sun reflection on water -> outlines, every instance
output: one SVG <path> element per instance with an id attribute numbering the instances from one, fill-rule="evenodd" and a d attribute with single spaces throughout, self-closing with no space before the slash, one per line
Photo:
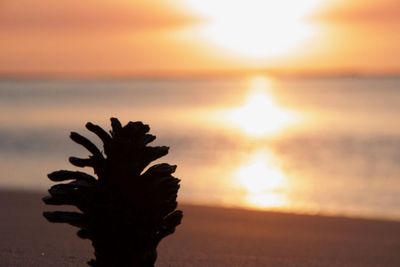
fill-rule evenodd
<path id="1" fill-rule="evenodd" d="M 283 108 L 275 101 L 273 96 L 269 90 L 271 87 L 271 83 L 266 77 L 255 77 L 250 80 L 250 85 L 247 96 L 243 104 L 237 107 L 224 111 L 221 118 L 229 125 L 239 129 L 252 137 L 262 137 L 274 135 L 279 133 L 290 126 L 297 124 L 300 120 L 299 114 L 293 111 Z"/>
<path id="2" fill-rule="evenodd" d="M 271 152 L 266 150 L 262 150 L 254 153 L 247 158 L 239 168 L 234 171 L 233 178 L 234 184 L 241 188 L 244 194 L 242 201 L 247 205 L 257 208 L 278 208 L 287 205 L 288 201 L 287 193 L 287 189 L 289 185 L 289 181 L 286 175 L 279 167 L 277 160 Z"/>

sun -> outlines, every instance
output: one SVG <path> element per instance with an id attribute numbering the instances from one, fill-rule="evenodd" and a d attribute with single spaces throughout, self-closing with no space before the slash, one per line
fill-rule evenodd
<path id="1" fill-rule="evenodd" d="M 258 58 L 265 58 L 280 55 L 286 53 L 300 43 L 313 35 L 314 28 L 306 19 L 318 6 L 322 0 L 239 0 L 186 0 L 184 1 L 195 13 L 204 18 L 205 22 L 201 27 L 199 34 L 207 40 L 209 40 L 223 48 L 227 49 L 236 54 Z"/>
<path id="2" fill-rule="evenodd" d="M 222 118 L 230 125 L 238 128 L 250 136 L 255 137 L 262 137 L 277 134 L 286 128 L 299 122 L 301 117 L 293 111 L 287 110 L 277 104 L 274 100 L 271 94 L 268 93 L 268 80 L 263 77 L 256 77 L 251 80 L 251 86 L 247 98 L 241 106 L 223 112 Z"/>

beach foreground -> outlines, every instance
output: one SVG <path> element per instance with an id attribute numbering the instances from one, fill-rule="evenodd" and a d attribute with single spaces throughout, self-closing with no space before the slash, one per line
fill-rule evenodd
<path id="1" fill-rule="evenodd" d="M 182 225 L 178 227 L 177 232 L 162 242 L 159 248 L 159 257 L 156 266 L 266 266 L 270 267 L 323 266 L 396 267 L 400 266 L 400 222 L 299 215 L 289 214 L 185 205 L 181 205 L 185 215 Z M 0 266 L 84 266 L 92 257 L 93 252 L 89 242 L 76 238 L 74 226 L 47 223 L 40 213 L 48 209 L 39 199 L 46 194 L 1 191 L 0 196 L 1 209 L 0 218 Z"/>

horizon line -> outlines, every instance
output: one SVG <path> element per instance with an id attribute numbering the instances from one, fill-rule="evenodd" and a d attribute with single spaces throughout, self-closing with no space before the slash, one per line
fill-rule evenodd
<path id="1" fill-rule="evenodd" d="M 14 79 L 19 80 L 56 80 L 60 79 L 71 80 L 90 80 L 94 79 L 99 80 L 130 79 L 174 79 L 217 78 L 251 76 L 268 76 L 280 78 L 324 78 L 347 77 L 383 77 L 400 77 L 400 71 L 381 71 L 383 72 L 371 71 L 341 70 L 302 71 L 264 70 L 256 69 L 251 70 L 220 70 L 198 71 L 173 71 L 123 72 L 49 72 L 0 72 L 0 80 L 10 80 Z"/>

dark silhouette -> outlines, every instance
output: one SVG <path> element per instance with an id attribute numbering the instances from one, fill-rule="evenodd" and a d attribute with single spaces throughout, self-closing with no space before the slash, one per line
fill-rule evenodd
<path id="1" fill-rule="evenodd" d="M 94 248 L 95 259 L 87 263 L 91 266 L 101 267 L 120 266 L 132 266 L 149 267 L 154 266 L 157 255 L 156 249 L 159 242 L 165 237 L 175 231 L 175 227 L 180 224 L 183 215 L 181 211 L 177 209 L 177 195 L 180 180 L 172 176 L 177 166 L 165 163 L 154 165 L 143 171 L 151 162 L 167 154 L 169 148 L 164 146 L 147 146 L 150 142 L 154 141 L 156 137 L 148 133 L 151 128 L 141 122 L 130 122 L 123 127 L 117 118 L 111 118 L 112 130 L 109 134 L 99 126 L 91 123 L 86 123 L 86 128 L 97 135 L 104 144 L 104 155 L 90 140 L 73 131 L 70 136 L 72 140 L 88 149 L 93 154 L 84 159 L 72 157 L 68 160 L 77 167 L 92 167 L 98 179 L 83 172 L 63 170 L 53 172 L 48 175 L 49 179 L 56 182 L 69 180 L 73 182 L 53 185 L 49 190 L 50 196 L 43 198 L 44 203 L 52 205 L 74 205 L 83 213 L 58 211 L 42 213 L 48 221 L 67 223 L 80 228 L 78 236 L 85 239 L 90 239 Z"/>

